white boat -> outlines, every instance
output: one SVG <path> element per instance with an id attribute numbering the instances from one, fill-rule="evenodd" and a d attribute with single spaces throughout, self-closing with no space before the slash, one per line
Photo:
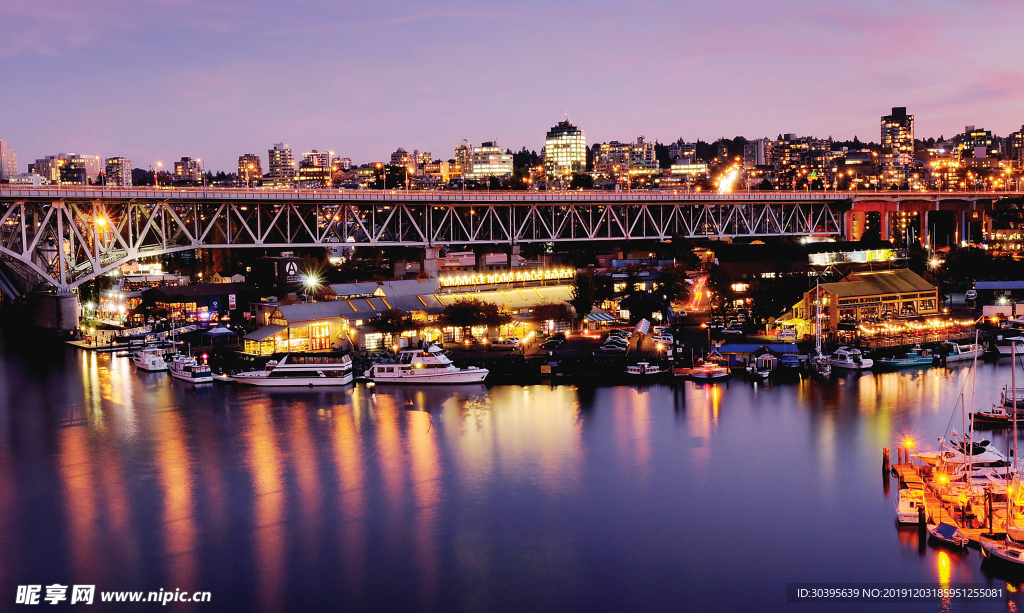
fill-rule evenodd
<path id="1" fill-rule="evenodd" d="M 919 509 L 924 509 L 926 504 L 923 490 L 915 489 L 900 489 L 895 504 L 898 523 L 904 524 L 917 524 L 919 521 Z"/>
<path id="2" fill-rule="evenodd" d="M 209 366 L 205 364 L 200 364 L 195 357 L 178 354 L 171 359 L 169 366 L 169 370 L 172 377 L 195 384 L 206 383 L 212 383 L 213 379 L 213 375 Z"/>
<path id="3" fill-rule="evenodd" d="M 347 354 L 340 354 L 329 352 L 293 353 L 276 354 L 266 365 L 264 370 L 239 373 L 232 376 L 232 380 L 238 384 L 267 387 L 336 386 L 345 386 L 353 381 L 353 369 L 351 357 Z"/>
<path id="4" fill-rule="evenodd" d="M 439 346 L 432 346 L 422 349 L 408 349 L 400 351 L 397 362 L 375 364 L 364 373 L 367 378 L 371 378 L 376 383 L 411 384 L 458 384 L 481 383 L 489 373 L 488 369 L 475 367 L 457 368 Z"/>
<path id="5" fill-rule="evenodd" d="M 820 294 L 820 285 L 818 280 L 816 280 L 815 307 L 815 353 L 808 359 L 808 365 L 813 375 L 819 378 L 826 379 L 831 375 L 831 360 L 822 351 L 822 336 L 821 332 L 823 315 L 821 311 Z"/>
<path id="6" fill-rule="evenodd" d="M 973 360 L 977 357 L 979 358 L 984 354 L 984 349 L 980 344 L 974 343 L 963 345 L 952 342 L 947 342 L 942 344 L 941 349 L 944 354 L 944 358 L 947 363 L 954 362 Z"/>
<path id="7" fill-rule="evenodd" d="M 163 351 L 160 349 L 147 347 L 139 350 L 131 359 L 139 370 L 153 372 L 164 371 L 168 370 L 168 365 L 163 356 Z"/>
<path id="8" fill-rule="evenodd" d="M 1008 536 L 1003 540 L 990 539 L 983 536 L 979 540 L 980 549 L 984 558 L 995 559 L 1018 565 L 1024 565 L 1024 546 L 1012 538 Z"/>
<path id="9" fill-rule="evenodd" d="M 659 366 L 644 362 L 640 362 L 634 365 L 627 365 L 626 370 L 626 374 L 631 375 L 657 375 L 665 372 Z"/>
<path id="10" fill-rule="evenodd" d="M 840 347 L 832 354 L 830 362 L 832 367 L 845 370 L 869 370 L 873 365 L 873 361 L 869 358 L 865 358 L 860 350 L 856 348 L 844 347 Z"/>
<path id="11" fill-rule="evenodd" d="M 1014 351 L 1013 344 L 1024 346 L 1024 337 L 1016 336 L 1014 337 L 1008 337 L 995 341 L 995 346 L 1001 357 L 1010 357 Z"/>

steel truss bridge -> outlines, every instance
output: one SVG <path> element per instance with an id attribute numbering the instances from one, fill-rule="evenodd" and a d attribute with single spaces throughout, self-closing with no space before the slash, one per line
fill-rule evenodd
<path id="1" fill-rule="evenodd" d="M 61 294 L 137 258 L 203 248 L 285 248 L 357 246 L 423 246 L 590 241 L 663 240 L 678 235 L 699 238 L 842 235 L 844 212 L 852 205 L 849 193 L 770 192 L 720 195 L 703 193 L 615 192 L 298 191 L 223 189 L 87 188 L 83 187 L 35 188 L 0 185 L 0 259 L 21 278 L 51 285 Z M 0 291 L 18 294 L 0 269 Z"/>

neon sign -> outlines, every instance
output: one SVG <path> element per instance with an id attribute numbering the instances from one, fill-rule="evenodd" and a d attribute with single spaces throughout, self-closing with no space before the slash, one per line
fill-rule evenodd
<path id="1" fill-rule="evenodd" d="M 554 280 L 565 280 L 575 278 L 575 269 L 560 269 L 497 272 L 492 274 L 482 274 L 462 275 L 439 278 L 441 287 L 450 287 L 505 284 L 511 283 Z"/>

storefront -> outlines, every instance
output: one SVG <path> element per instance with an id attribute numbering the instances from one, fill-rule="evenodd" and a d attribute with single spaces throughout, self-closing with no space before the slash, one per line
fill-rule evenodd
<path id="1" fill-rule="evenodd" d="M 814 320 L 815 300 L 819 301 L 824 323 L 833 331 L 838 329 L 841 324 L 856 324 L 901 318 L 936 315 L 939 311 L 937 289 L 921 277 L 908 269 L 852 273 L 839 282 L 823 283 L 805 293 L 804 299 L 793 308 L 790 319 L 807 321 Z M 804 333 L 813 334 L 812 330 L 800 330 Z"/>

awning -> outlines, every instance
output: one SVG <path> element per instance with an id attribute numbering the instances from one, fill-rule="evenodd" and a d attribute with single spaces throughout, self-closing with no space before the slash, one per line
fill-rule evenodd
<path id="1" fill-rule="evenodd" d="M 650 322 L 646 319 L 641 319 L 635 328 L 634 334 L 647 335 L 649 331 L 650 327 Z"/>
<path id="2" fill-rule="evenodd" d="M 218 326 L 213 328 L 212 328 L 202 334 L 202 336 L 238 336 L 235 332 L 223 326 Z M 255 334 L 261 331 L 258 330 L 253 333 Z"/>
<path id="3" fill-rule="evenodd" d="M 286 329 L 286 326 L 281 325 L 271 324 L 258 329 L 248 334 L 244 338 L 245 340 L 262 341 L 273 336 L 278 333 Z"/>
<path id="4" fill-rule="evenodd" d="M 592 322 L 608 322 L 615 321 L 616 318 L 604 311 L 599 309 L 594 309 L 585 317 L 585 321 Z"/>

